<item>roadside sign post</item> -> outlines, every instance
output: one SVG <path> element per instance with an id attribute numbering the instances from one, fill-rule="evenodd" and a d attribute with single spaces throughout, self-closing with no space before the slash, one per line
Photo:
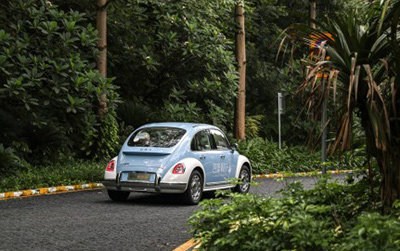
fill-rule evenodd
<path id="1" fill-rule="evenodd" d="M 282 99 L 283 101 L 283 97 L 282 93 L 278 93 L 278 123 L 279 139 L 279 148 L 280 150 L 282 146 L 281 139 L 281 115 L 283 111 L 283 104 Z"/>

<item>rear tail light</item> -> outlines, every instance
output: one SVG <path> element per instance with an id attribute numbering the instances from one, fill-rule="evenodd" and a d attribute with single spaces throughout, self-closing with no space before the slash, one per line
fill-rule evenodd
<path id="1" fill-rule="evenodd" d="M 184 164 L 180 163 L 178 163 L 173 169 L 172 173 L 175 174 L 183 174 L 185 172 L 185 168 Z"/>
<path id="2" fill-rule="evenodd" d="M 115 168 L 115 161 L 113 160 L 111 160 L 108 164 L 106 168 L 106 171 L 111 172 L 113 172 Z"/>

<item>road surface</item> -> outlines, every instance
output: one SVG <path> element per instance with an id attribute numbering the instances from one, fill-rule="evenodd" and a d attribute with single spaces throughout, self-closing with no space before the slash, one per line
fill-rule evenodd
<path id="1" fill-rule="evenodd" d="M 131 195 L 128 201 L 124 203 L 117 203 L 109 200 L 105 190 L 93 190 L 89 191 L 40 196 L 0 201 L 0 250 L 19 250 L 23 251 L 34 250 L 111 250 L 152 251 L 163 250 L 170 251 L 191 238 L 186 221 L 198 207 L 182 205 L 177 196 L 172 196 L 136 193 Z M 250 192 L 266 196 L 278 196 L 277 191 L 283 188 L 286 184 L 272 179 L 257 180 L 261 185 L 251 188 Z M 315 177 L 304 177 L 285 179 L 288 183 L 298 180 L 302 182 L 306 188 L 311 188 L 316 181 Z M 334 175 L 338 179 L 343 179 L 344 175 Z M 207 198 L 212 198 L 213 194 L 206 194 Z"/>

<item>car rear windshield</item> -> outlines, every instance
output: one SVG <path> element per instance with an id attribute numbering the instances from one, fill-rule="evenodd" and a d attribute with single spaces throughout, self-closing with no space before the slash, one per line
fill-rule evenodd
<path id="1" fill-rule="evenodd" d="M 181 139 L 186 132 L 186 130 L 178 128 L 166 127 L 154 127 L 150 128 L 145 128 L 138 131 L 134 133 L 131 137 L 128 142 L 128 146 L 137 147 L 158 147 L 167 148 L 175 146 Z"/>

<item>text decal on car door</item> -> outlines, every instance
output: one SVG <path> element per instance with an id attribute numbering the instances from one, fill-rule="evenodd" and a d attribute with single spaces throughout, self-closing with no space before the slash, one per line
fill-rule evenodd
<path id="1" fill-rule="evenodd" d="M 214 163 L 213 166 L 213 173 L 223 173 L 228 172 L 230 171 L 230 167 L 228 163 Z"/>

